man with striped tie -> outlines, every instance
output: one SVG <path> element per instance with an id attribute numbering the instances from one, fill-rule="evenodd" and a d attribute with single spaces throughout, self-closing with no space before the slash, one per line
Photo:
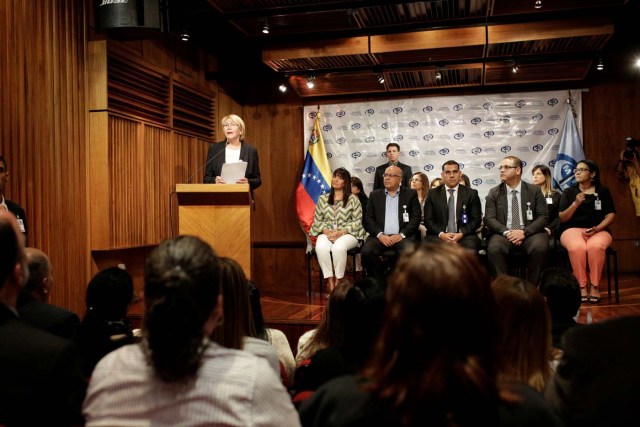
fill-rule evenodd
<path id="1" fill-rule="evenodd" d="M 509 256 L 515 252 L 520 251 L 526 255 L 527 279 L 537 286 L 540 273 L 546 266 L 549 252 L 548 235 L 544 227 L 548 224 L 548 212 L 544 197 L 539 187 L 521 180 L 523 165 L 519 158 L 512 156 L 507 156 L 501 162 L 499 169 L 502 183 L 491 189 L 486 198 L 484 223 L 488 230 L 488 240 L 487 255 L 492 276 L 509 273 Z"/>

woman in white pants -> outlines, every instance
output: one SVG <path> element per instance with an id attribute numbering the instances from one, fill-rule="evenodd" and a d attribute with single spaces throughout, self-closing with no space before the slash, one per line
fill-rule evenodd
<path id="1" fill-rule="evenodd" d="M 351 194 L 351 175 L 345 168 L 337 168 L 333 174 L 330 192 L 319 197 L 314 216 L 314 221 L 310 231 L 310 236 L 318 236 L 315 248 L 317 256 L 324 278 L 328 279 L 329 293 L 344 276 L 347 257 L 347 251 L 357 246 L 359 240 L 364 239 L 365 233 L 362 223 L 362 208 L 358 197 Z"/>

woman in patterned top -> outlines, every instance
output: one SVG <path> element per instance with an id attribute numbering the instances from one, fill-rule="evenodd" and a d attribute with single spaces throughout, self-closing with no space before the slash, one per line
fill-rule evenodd
<path id="1" fill-rule="evenodd" d="M 351 194 L 351 175 L 345 168 L 339 168 L 334 171 L 331 184 L 331 192 L 321 195 L 316 206 L 313 225 L 310 230 L 310 236 L 318 236 L 315 250 L 324 278 L 328 279 L 328 287 L 330 293 L 338 282 L 342 280 L 346 266 L 347 251 L 357 246 L 359 240 L 364 239 L 365 233 L 362 223 L 362 208 L 358 197 Z"/>

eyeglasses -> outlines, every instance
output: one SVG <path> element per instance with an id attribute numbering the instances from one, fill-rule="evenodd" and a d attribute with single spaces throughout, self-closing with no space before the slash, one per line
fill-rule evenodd
<path id="1" fill-rule="evenodd" d="M 238 124 L 229 122 L 230 123 L 225 123 L 224 122 L 223 127 L 238 127 Z"/>
<path id="2" fill-rule="evenodd" d="M 393 178 L 391 177 L 399 178 L 402 176 L 394 174 L 388 174 L 386 173 L 382 175 L 384 176 L 382 177 L 387 178 Z"/>
<path id="3" fill-rule="evenodd" d="M 586 168 L 576 168 L 572 171 L 575 173 L 581 173 L 590 172 L 590 170 Z"/>
<path id="4" fill-rule="evenodd" d="M 499 166 L 499 170 L 501 170 L 514 169 L 518 167 L 516 166 L 508 166 L 506 165 L 502 166 L 503 165 Z"/>

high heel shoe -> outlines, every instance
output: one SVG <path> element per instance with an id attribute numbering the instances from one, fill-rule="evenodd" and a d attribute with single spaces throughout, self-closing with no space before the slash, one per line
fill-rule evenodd
<path id="1" fill-rule="evenodd" d="M 591 292 L 588 298 L 589 302 L 593 304 L 596 304 L 600 302 L 600 294 L 599 290 L 597 286 L 592 286 L 591 288 Z M 597 292 L 597 295 L 594 295 L 594 291 Z"/>
<path id="2" fill-rule="evenodd" d="M 581 296 L 581 302 L 584 303 L 588 303 L 589 301 L 589 296 L 587 292 L 586 287 L 582 287 L 580 288 Z"/>

